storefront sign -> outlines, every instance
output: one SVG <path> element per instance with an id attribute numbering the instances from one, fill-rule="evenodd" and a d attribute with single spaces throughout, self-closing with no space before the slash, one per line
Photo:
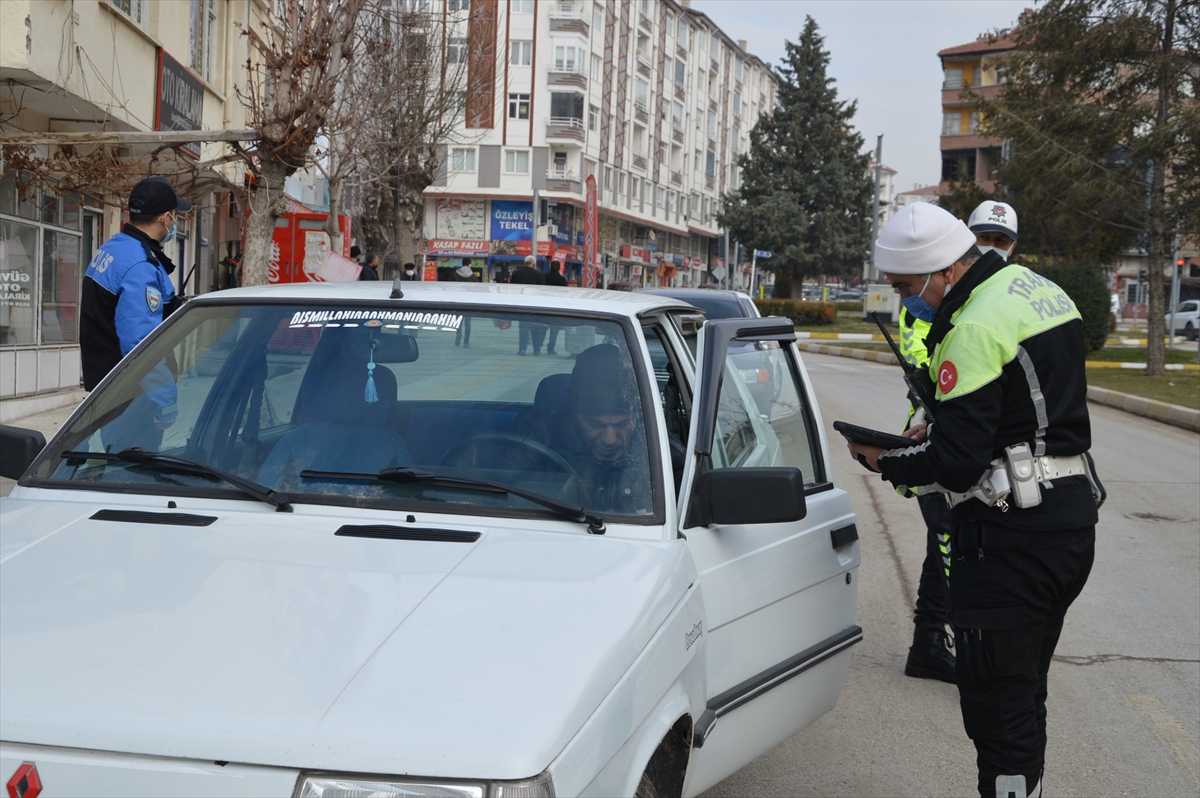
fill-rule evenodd
<path id="1" fill-rule="evenodd" d="M 647 263 L 650 259 L 650 255 L 648 251 L 640 248 L 625 245 L 621 247 L 621 258 L 642 263 Z"/>
<path id="2" fill-rule="evenodd" d="M 702 268 L 702 261 L 700 257 L 697 256 L 692 258 L 691 263 L 692 268 L 698 269 Z"/>
<path id="3" fill-rule="evenodd" d="M 441 257 L 486 257 L 489 253 L 489 241 L 482 240 L 434 239 L 430 240 L 422 239 L 419 243 L 419 252 L 428 258 Z"/>
<path id="4" fill-rule="evenodd" d="M 484 200 L 438 198 L 437 203 L 436 231 L 439 238 L 466 240 L 481 240 L 487 238 L 487 220 Z"/>
<path id="5" fill-rule="evenodd" d="M 155 130 L 202 130 L 204 88 L 202 81 L 166 52 L 159 49 L 158 78 L 155 107 Z M 184 144 L 180 149 L 195 158 L 200 158 L 200 144 Z"/>
<path id="6" fill-rule="evenodd" d="M 532 241 L 533 217 L 532 203 L 524 201 L 491 200 L 491 240 L 496 241 Z"/>

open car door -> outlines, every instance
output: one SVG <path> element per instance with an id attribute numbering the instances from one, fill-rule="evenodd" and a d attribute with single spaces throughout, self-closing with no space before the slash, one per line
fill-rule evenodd
<path id="1" fill-rule="evenodd" d="M 855 624 L 858 554 L 856 523 L 847 494 L 833 485 L 817 413 L 796 348 L 793 323 L 783 318 L 710 320 L 699 331 L 695 393 L 680 501 L 680 529 L 696 565 L 706 609 L 707 708 L 696 722 L 686 793 L 697 794 L 797 732 L 834 707 L 847 673 L 850 648 L 862 638 L 862 629 Z"/>

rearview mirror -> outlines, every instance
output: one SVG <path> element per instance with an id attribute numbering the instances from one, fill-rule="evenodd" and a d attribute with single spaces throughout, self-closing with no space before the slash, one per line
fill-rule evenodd
<path id="1" fill-rule="evenodd" d="M 0 476 L 12 479 L 19 479 L 46 445 L 45 436 L 39 431 L 10 426 L 0 425 Z"/>
<path id="2" fill-rule="evenodd" d="M 784 523 L 803 519 L 807 513 L 803 478 L 799 469 L 794 467 L 763 467 L 759 468 L 729 468 L 709 470 L 701 474 L 696 482 L 685 525 L 689 527 L 710 525 Z"/>

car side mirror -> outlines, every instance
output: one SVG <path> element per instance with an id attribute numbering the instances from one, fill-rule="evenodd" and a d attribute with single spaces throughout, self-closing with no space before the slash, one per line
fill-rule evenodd
<path id="1" fill-rule="evenodd" d="M 685 525 L 689 527 L 711 525 L 785 523 L 803 519 L 807 513 L 802 472 L 796 467 L 762 467 L 758 468 L 727 468 L 710 470 L 700 474 L 693 491 Z"/>
<path id="2" fill-rule="evenodd" d="M 10 426 L 0 425 L 0 476 L 16 480 L 20 478 L 34 460 L 46 446 L 45 436 L 39 431 Z"/>

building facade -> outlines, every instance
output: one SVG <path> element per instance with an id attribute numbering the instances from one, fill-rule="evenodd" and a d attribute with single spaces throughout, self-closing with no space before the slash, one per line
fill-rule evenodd
<path id="1" fill-rule="evenodd" d="M 964 98 L 964 89 L 989 100 L 998 95 L 1007 79 L 1005 61 L 1016 45 L 1010 37 L 1000 37 L 994 40 L 982 35 L 977 41 L 941 50 L 938 54 L 944 70 L 942 89 L 942 122 L 940 144 L 942 158 L 941 187 L 945 190 L 951 181 L 963 178 L 974 181 L 986 191 L 994 191 L 997 168 L 1000 164 L 1002 140 L 979 135 L 979 113 L 971 108 L 971 98 Z"/>
<path id="2" fill-rule="evenodd" d="M 723 233 L 716 221 L 721 196 L 738 186 L 737 156 L 747 151 L 753 121 L 776 104 L 776 78 L 766 65 L 724 34 L 707 16 L 671 0 L 469 0 L 439 0 L 463 17 L 449 47 L 460 47 L 497 53 L 498 74 L 489 95 L 468 97 L 461 131 L 444 147 L 444 168 L 426 194 L 425 236 L 419 247 L 428 267 L 458 265 L 467 257 L 486 280 L 503 279 L 512 264 L 529 254 L 562 262 L 569 278 L 582 284 L 623 281 L 636 285 L 699 285 L 726 265 Z M 589 230 L 595 241 L 596 273 L 586 271 Z M 589 190 L 594 191 L 594 213 L 589 214 Z"/>
<path id="3" fill-rule="evenodd" d="M 235 81 L 247 58 L 247 37 L 241 33 L 270 10 L 265 0 L 101 0 L 67 3 L 42 0 L 3 0 L 0 4 L 0 115 L 4 131 L 51 133 L 245 128 L 244 110 L 237 99 Z M 46 189 L 21 198 L 16 187 L 23 179 L 0 158 L 0 388 L 0 400 L 77 389 L 81 381 L 78 341 L 78 305 L 82 276 L 96 248 L 122 227 L 125 197 L 65 195 Z M 178 286 L 188 277 L 189 294 L 216 285 L 219 261 L 240 234 L 241 222 L 227 195 L 212 193 L 192 197 L 196 210 L 181 219 L 178 234 L 167 250 L 179 268 L 172 276 Z M 188 146 L 180 158 L 209 159 L 222 153 L 223 143 Z M 115 151 L 121 159 L 138 160 L 157 148 L 151 144 L 130 144 Z M 51 156 L 58 145 L 44 144 L 38 147 L 41 156 Z"/>

